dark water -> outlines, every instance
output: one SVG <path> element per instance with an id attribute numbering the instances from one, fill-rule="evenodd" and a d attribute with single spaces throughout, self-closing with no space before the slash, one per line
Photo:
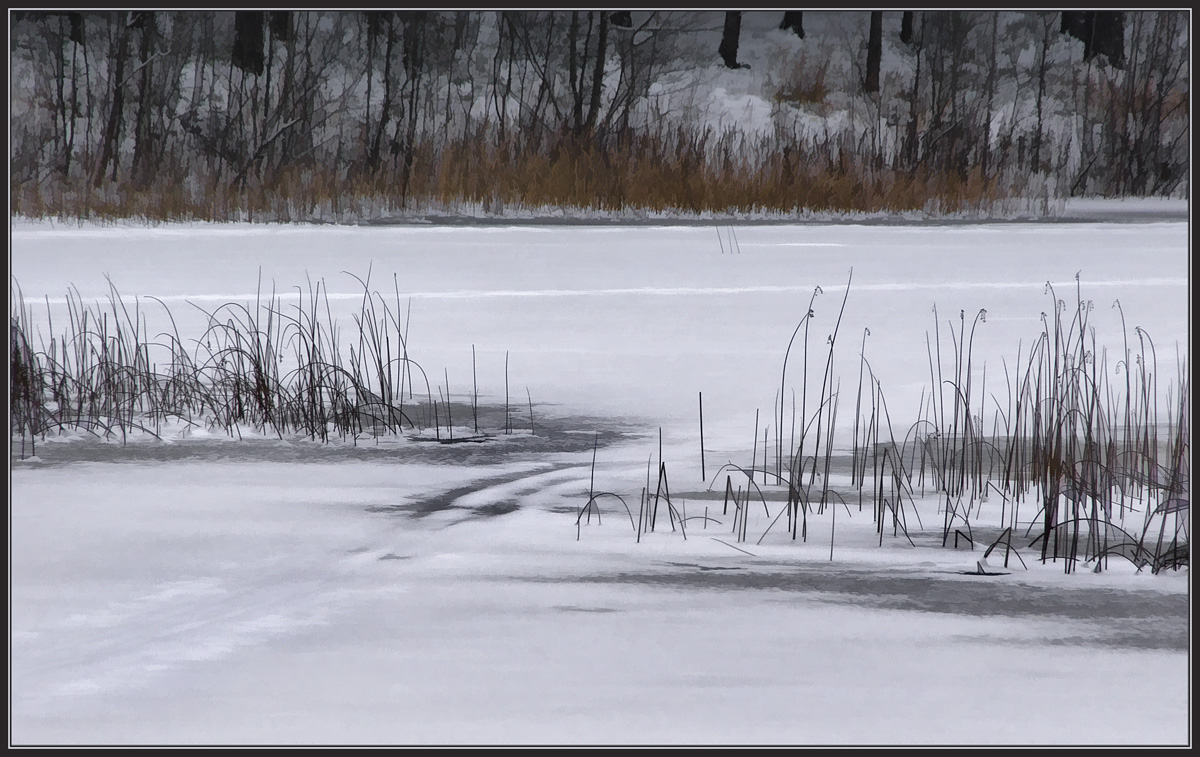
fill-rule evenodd
<path id="1" fill-rule="evenodd" d="M 343 461 L 415 462 L 467 466 L 479 466 L 540 459 L 549 454 L 586 452 L 650 434 L 647 430 L 624 418 L 554 415 L 552 409 L 536 406 L 531 430 L 529 415 L 513 412 L 510 434 L 505 431 L 502 412 L 490 407 L 485 415 L 481 410 L 479 434 L 452 440 L 443 426 L 439 438 L 428 428 L 418 440 L 406 431 L 404 441 L 388 435 L 355 439 L 332 436 L 328 442 L 293 436 L 284 439 L 226 437 L 161 441 L 145 436 L 134 442 L 123 443 L 119 434 L 109 438 L 86 437 L 65 442 L 37 440 L 33 449 L 40 463 L 20 462 L 21 455 L 30 455 L 29 443 L 14 442 L 10 448 L 14 465 L 56 466 L 84 462 L 123 463 L 228 461 L 233 462 L 308 462 L 325 463 Z M 469 405 L 455 411 L 455 425 L 472 427 Z"/>
<path id="2" fill-rule="evenodd" d="M 895 569 L 864 569 L 835 563 L 828 566 L 797 565 L 757 560 L 738 568 L 674 563 L 641 571 L 574 577 L 558 577 L 547 580 L 613 584 L 636 584 L 692 591 L 749 591 L 777 593 L 784 602 L 788 597 L 861 607 L 942 613 L 980 617 L 1026 618 L 1061 623 L 1076 633 L 1054 643 L 1096 644 L 1129 648 L 1186 651 L 1189 647 L 1189 599 L 1188 595 L 1094 587 L 1045 587 L 1022 582 L 1019 570 L 1002 576 L 976 576 Z"/>

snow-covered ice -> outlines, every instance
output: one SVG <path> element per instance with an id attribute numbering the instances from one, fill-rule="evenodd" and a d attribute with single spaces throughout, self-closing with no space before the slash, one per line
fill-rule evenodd
<path id="1" fill-rule="evenodd" d="M 1061 565 L 988 560 L 999 576 L 973 576 L 983 552 L 879 535 L 856 503 L 813 521 L 807 543 L 793 543 L 778 531 L 737 544 L 700 475 L 696 402 L 703 391 L 708 478 L 726 460 L 747 464 L 756 410 L 770 418 L 784 349 L 816 286 L 813 347 L 823 359 L 851 267 L 854 276 L 838 341 L 838 374 L 852 382 L 862 338 L 896 424 L 910 424 L 929 371 L 925 346 L 935 304 L 941 324 L 988 309 L 972 352 L 991 382 L 1040 331 L 1048 280 L 1061 300 L 1094 299 L 1097 342 L 1117 350 L 1122 332 L 1114 301 L 1155 340 L 1165 376 L 1175 376 L 1175 346 L 1188 358 L 1188 224 L 1158 220 L 1148 223 L 886 225 L 327 227 L 176 225 L 148 228 L 14 222 L 11 273 L 37 318 L 49 307 L 60 329 L 68 283 L 86 300 L 107 296 L 105 275 L 154 322 L 166 301 L 185 338 L 204 322 L 200 307 L 253 299 L 259 278 L 282 295 L 324 278 L 334 313 L 349 327 L 362 293 L 351 272 L 411 304 L 410 352 L 460 396 L 469 390 L 474 344 L 482 401 L 502 402 L 505 353 L 520 402 L 528 386 L 542 436 L 452 446 L 400 441 L 318 444 L 300 439 L 144 438 L 128 443 L 78 438 L 39 441 L 37 459 L 10 463 L 11 742 L 23 744 L 1182 744 L 1190 741 L 1188 570 L 1152 575 L 1114 561 L 1106 572 L 1063 575 Z M 661 427 L 672 492 L 688 510 L 687 536 L 661 527 L 639 540 L 620 501 L 601 499 L 602 523 L 577 520 L 589 488 L 621 494 L 635 509 Z M 938 529 L 936 503 L 921 511 L 927 532 Z M 604 431 L 593 478 L 591 441 Z M 704 525 L 704 508 L 724 525 Z"/>

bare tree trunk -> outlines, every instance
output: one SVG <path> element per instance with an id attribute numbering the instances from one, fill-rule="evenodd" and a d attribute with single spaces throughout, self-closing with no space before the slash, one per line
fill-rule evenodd
<path id="1" fill-rule="evenodd" d="M 522 25 L 522 41 L 527 55 L 542 62 L 533 66 L 537 71 L 539 84 L 535 103 L 530 112 L 530 127 L 526 135 L 527 144 L 541 145 L 546 125 L 546 108 L 551 108 L 554 112 L 554 122 L 557 126 L 562 124 L 562 114 L 559 109 L 555 94 L 558 70 L 551 68 L 550 60 L 554 42 L 560 33 L 555 22 L 561 18 L 560 14 L 551 12 L 544 19 L 544 23 L 538 22 L 544 28 L 545 36 L 535 54 L 531 42 L 531 25 L 527 22 Z"/>
<path id="2" fill-rule="evenodd" d="M 408 98 L 406 110 L 407 125 L 404 142 L 401 146 L 404 162 L 401 186 L 401 203 L 407 206 L 415 153 L 416 128 L 419 116 L 417 107 L 425 49 L 425 14 L 421 12 L 413 12 L 405 20 L 403 47 L 403 60 L 407 74 Z"/>
<path id="3" fill-rule="evenodd" d="M 909 101 L 909 116 L 907 124 L 903 152 L 907 169 L 915 171 L 920 153 L 919 146 L 920 135 L 918 125 L 920 106 L 920 88 L 923 53 L 923 38 L 919 38 L 914 42 L 915 52 L 915 69 Z"/>
<path id="4" fill-rule="evenodd" d="M 467 11 L 456 11 L 454 25 L 454 49 L 458 50 L 463 48 L 465 42 L 468 17 Z"/>
<path id="5" fill-rule="evenodd" d="M 1160 185 L 1165 183 L 1165 177 L 1169 170 L 1168 164 L 1163 158 L 1163 145 L 1162 134 L 1165 117 L 1165 106 L 1168 93 L 1175 88 L 1175 78 L 1172 74 L 1171 56 L 1172 40 L 1177 36 L 1174 21 L 1175 16 L 1169 12 L 1160 12 L 1156 31 L 1160 33 L 1163 43 L 1159 49 L 1159 60 L 1155 61 L 1155 71 L 1157 78 L 1154 89 L 1155 93 L 1153 106 L 1147 114 L 1151 120 L 1151 132 L 1149 142 L 1151 153 L 1148 163 L 1150 168 L 1149 173 L 1152 183 L 1143 187 L 1143 191 L 1154 193 L 1160 192 Z"/>
<path id="6" fill-rule="evenodd" d="M 153 153 L 152 138 L 150 132 L 150 108 L 152 77 L 152 54 L 156 29 L 154 12 L 144 12 L 139 19 L 141 34 L 139 53 L 140 77 L 138 99 L 138 106 L 135 123 L 135 143 L 132 169 L 135 181 L 140 183 L 147 179 L 153 172 L 151 157 Z"/>
<path id="7" fill-rule="evenodd" d="M 902 14 L 901 29 L 899 38 L 902 43 L 909 44 L 912 42 L 913 34 L 913 11 L 904 11 Z"/>
<path id="8" fill-rule="evenodd" d="M 985 118 L 983 126 L 983 144 L 981 166 L 983 175 L 986 179 L 988 173 L 991 153 L 991 126 L 993 113 L 997 67 L 996 63 L 999 11 L 994 11 L 992 15 L 991 41 L 989 49 L 989 62 L 986 86 L 987 96 Z"/>
<path id="9" fill-rule="evenodd" d="M 578 70 L 577 60 L 578 56 L 577 47 L 579 32 L 579 11 L 572 11 L 568 35 L 568 75 L 572 98 L 572 129 L 577 135 L 582 128 L 583 118 L 583 100 L 580 76 L 582 72 Z"/>
<path id="10" fill-rule="evenodd" d="M 66 155 L 63 168 L 64 177 L 69 176 L 71 163 L 75 146 L 78 118 L 79 120 L 79 84 L 77 70 L 77 56 L 79 48 L 84 45 L 83 34 L 83 23 L 81 14 L 73 13 L 71 17 L 71 40 L 76 43 L 72 48 L 71 63 L 70 127 L 67 138 Z M 87 136 L 85 133 L 84 141 L 86 145 Z"/>
<path id="11" fill-rule="evenodd" d="M 367 40 L 367 56 L 365 68 L 366 84 L 366 94 L 363 135 L 364 146 L 368 153 L 367 161 L 369 165 L 371 123 L 370 118 L 373 83 L 373 75 L 377 18 L 374 11 L 366 11 L 364 15 L 366 20 L 365 27 Z"/>
<path id="12" fill-rule="evenodd" d="M 65 57 L 67 41 L 66 18 L 58 15 L 56 25 L 53 17 L 48 19 L 47 32 L 50 33 L 57 25 L 57 33 L 52 35 L 55 41 L 51 48 L 52 65 L 56 95 L 53 122 L 55 126 L 53 141 L 57 152 L 61 152 L 62 160 L 59 168 L 64 178 L 69 174 L 70 148 L 68 141 L 68 111 L 65 93 L 66 76 L 65 65 Z"/>
<path id="13" fill-rule="evenodd" d="M 272 117 L 272 110 L 271 87 L 273 79 L 273 66 L 274 62 L 275 38 L 274 34 L 267 33 L 266 38 L 266 49 L 265 72 L 263 79 L 264 91 L 262 111 L 263 116 L 264 130 L 277 121 Z M 268 18 L 275 16 L 272 11 Z"/>
<path id="14" fill-rule="evenodd" d="M 1044 28 L 1039 53 L 1038 82 L 1038 89 L 1036 103 L 1036 129 L 1032 146 L 1032 165 L 1034 172 L 1039 172 L 1041 168 L 1041 152 L 1044 126 L 1043 117 L 1043 104 L 1045 91 L 1046 77 L 1048 72 L 1047 59 L 1048 48 L 1050 44 L 1050 28 L 1047 22 L 1043 19 Z"/>
<path id="15" fill-rule="evenodd" d="M 866 76 L 864 89 L 868 93 L 878 93 L 880 86 L 880 74 L 882 43 L 882 11 L 872 11 L 870 17 L 870 25 L 867 51 Z"/>
<path id="16" fill-rule="evenodd" d="M 391 64 L 396 39 L 395 28 L 395 17 L 389 13 L 386 18 L 386 22 L 382 31 L 385 36 L 384 69 L 383 77 L 384 83 L 384 95 L 378 123 L 374 137 L 371 142 L 367 160 L 368 167 L 371 172 L 375 172 L 379 166 L 382 141 L 387 127 L 392 101 L 392 87 Z"/>
<path id="17" fill-rule="evenodd" d="M 1084 42 L 1084 57 L 1086 61 L 1098 54 L 1104 54 L 1115 68 L 1124 68 L 1124 11 L 1063 11 L 1061 15 L 1060 33 L 1070 35 Z"/>
<path id="18" fill-rule="evenodd" d="M 112 91 L 109 111 L 101 143 L 101 152 L 93 183 L 97 188 L 102 183 L 107 166 L 112 163 L 112 181 L 116 180 L 119 162 L 117 151 L 118 138 L 123 119 L 122 114 L 124 103 L 124 72 L 127 54 L 129 31 L 129 14 L 122 14 L 119 18 L 119 27 L 115 44 L 113 72 L 111 77 Z"/>
<path id="19" fill-rule="evenodd" d="M 600 10 L 600 22 L 599 26 L 596 58 L 593 65 L 592 89 L 588 113 L 584 128 L 584 133 L 590 133 L 594 130 L 599 111 L 602 92 L 603 78 L 607 51 L 608 13 Z"/>
<path id="20" fill-rule="evenodd" d="M 94 155 L 93 148 L 94 116 L 96 109 L 94 105 L 94 88 L 85 85 L 84 90 L 86 119 L 83 143 L 83 160 L 85 166 L 90 166 Z M 82 43 L 84 75 L 83 80 L 85 84 L 91 80 L 91 64 L 86 43 Z M 81 27 L 81 35 L 85 32 Z"/>
<path id="21" fill-rule="evenodd" d="M 299 31 L 299 16 L 293 16 L 289 11 L 287 21 L 287 37 L 284 41 L 287 55 L 279 97 L 279 109 L 292 117 L 301 117 L 300 128 L 285 135 L 280 151 L 281 156 L 293 153 L 291 147 L 297 139 L 296 134 L 311 133 L 309 121 L 311 117 L 310 109 L 304 109 L 298 114 L 295 100 L 296 54 Z"/>
<path id="22" fill-rule="evenodd" d="M 731 69 L 748 68 L 748 65 L 737 63 L 737 56 L 740 38 L 741 12 L 735 11 L 726 11 L 722 38 L 718 51 L 726 66 Z"/>
<path id="23" fill-rule="evenodd" d="M 803 11 L 785 11 L 781 22 L 778 28 L 782 30 L 791 30 L 801 39 L 805 39 L 805 33 L 803 25 Z"/>
<path id="24" fill-rule="evenodd" d="M 234 43 L 231 60 L 235 66 L 248 73 L 262 75 L 264 62 L 263 47 L 265 13 L 261 11 L 239 11 L 235 13 L 234 32 Z"/>

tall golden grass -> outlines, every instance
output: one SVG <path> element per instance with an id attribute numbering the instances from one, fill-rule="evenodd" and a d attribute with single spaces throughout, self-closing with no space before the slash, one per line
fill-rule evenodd
<path id="1" fill-rule="evenodd" d="M 468 209 L 489 215 L 551 207 L 613 213 L 710 214 L 728 218 L 756 214 L 796 216 L 806 213 L 878 213 L 987 211 L 1014 192 L 974 168 L 965 175 L 895 168 L 877 156 L 867 159 L 855 154 L 851 145 L 828 145 L 816 150 L 793 144 L 750 145 L 730 134 L 620 135 L 606 140 L 560 134 L 535 144 L 512 137 L 500 138 L 482 131 L 443 144 L 419 143 L 408 156 L 397 155 L 374 171 L 356 166 L 295 165 L 237 183 L 198 171 L 165 171 L 144 186 L 55 178 L 11 186 L 10 212 L 24 217 L 105 220 L 135 218 L 153 221 L 307 221 L 346 222 L 409 210 L 437 208 L 451 213 Z"/>

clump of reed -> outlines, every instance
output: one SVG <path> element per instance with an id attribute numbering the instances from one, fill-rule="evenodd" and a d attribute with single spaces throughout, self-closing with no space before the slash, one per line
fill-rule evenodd
<path id="1" fill-rule="evenodd" d="M 762 425 L 757 413 L 749 466 L 727 462 L 708 482 L 709 491 L 724 489 L 722 516 L 734 515 L 730 525 L 735 544 L 748 541 L 751 516 L 761 503 L 766 524 L 756 542 L 761 544 L 781 521 L 790 540 L 808 541 L 810 518 L 829 514 L 830 559 L 834 558 L 837 510 L 868 506 L 881 546 L 886 531 L 913 544 L 909 517 L 923 530 L 917 503 L 934 498 L 942 518 L 939 534 L 942 547 L 983 549 L 985 558 L 1002 548 L 1006 568 L 1014 555 L 1024 564 L 1021 550 L 1035 550 L 1042 562 L 1060 563 L 1067 574 L 1085 565 L 1099 573 L 1115 557 L 1156 573 L 1188 564 L 1190 468 L 1189 379 L 1184 360 L 1179 357 L 1163 420 L 1159 405 L 1159 363 L 1151 335 L 1135 327 L 1137 349 L 1132 348 L 1119 301 L 1112 304 L 1121 317 L 1125 345 L 1112 366 L 1089 321 L 1096 304 L 1083 298 L 1078 274 L 1073 308 L 1046 285 L 1053 312 L 1042 314 L 1043 329 L 1028 349 L 1018 346 L 1014 371 L 1004 361 L 1003 401 L 973 353 L 976 330 L 988 321 L 985 309 L 942 322 L 934 306 L 934 334 L 926 336 L 931 388 L 922 395 L 915 422 L 898 438 L 883 390 L 867 359 L 868 329 L 863 332 L 851 439 L 838 439 L 835 434 L 841 383 L 832 369 L 853 270 L 821 355 L 812 355 L 810 333 L 821 288 L 815 290 L 786 347 L 771 422 Z M 641 502 L 659 501 L 665 487 L 665 466 L 660 464 L 658 487 L 651 488 L 649 466 Z M 786 505 L 772 516 L 766 494 L 772 488 L 786 492 Z M 834 474 L 846 467 L 845 450 L 849 451 L 849 482 L 833 486 Z M 985 425 L 988 399 L 993 407 L 991 426 Z"/>
<path id="2" fill-rule="evenodd" d="M 402 311 L 398 280 L 390 298 L 371 288 L 369 271 L 365 279 L 355 277 L 364 291 L 358 312 L 352 315 L 353 337 L 343 340 L 342 325 L 333 316 L 324 281 L 316 281 L 286 297 L 273 290 L 264 295 L 260 280 L 254 304 L 227 303 L 202 312 L 205 327 L 197 336 L 185 341 L 168 306 L 152 297 L 134 298 L 132 307 L 111 282 L 106 302 L 88 303 L 74 287 L 66 295 L 67 324 L 57 332 L 50 303 L 46 303 L 47 342 L 36 325 L 32 308 L 14 280 L 10 318 L 10 404 L 12 441 L 34 455 L 37 441 L 50 433 L 80 431 L 108 439 L 144 432 L 160 438 L 167 423 L 217 430 L 236 437 L 249 430 L 279 437 L 301 435 L 321 442 L 432 431 L 441 439 L 440 403 L 449 432 L 451 422 L 449 385 L 436 387 L 440 404 L 424 368 L 408 353 L 408 313 Z M 171 327 L 151 336 L 146 300 Z M 478 387 L 474 377 L 469 409 L 479 436 Z M 506 421 L 504 433 L 514 433 L 514 427 Z"/>
<path id="3" fill-rule="evenodd" d="M 111 283 L 107 307 L 85 307 L 76 290 L 67 293 L 68 329 L 36 349 L 30 330 L 33 320 L 32 307 L 26 304 L 18 284 L 15 292 L 10 316 L 12 433 L 34 449 L 35 439 L 53 429 L 72 428 L 109 436 L 138 430 L 154 432 L 153 425 L 164 417 L 179 414 L 196 396 L 179 386 L 176 361 L 160 376 L 150 358 L 151 342 L 147 336 L 144 314 L 136 302 L 132 314 Z M 49 327 L 53 335 L 53 321 L 47 305 Z"/>
<path id="4" fill-rule="evenodd" d="M 1042 312 L 1043 329 L 1022 359 L 1020 348 L 1012 378 L 1005 364 L 1006 404 L 991 395 L 995 410 L 990 435 L 983 424 L 986 389 L 978 391 L 978 410 L 971 409 L 974 376 L 971 347 L 975 327 L 987 317 L 982 310 L 968 329 L 963 312 L 957 329 L 949 322 L 954 368 L 950 377 L 943 375 L 940 349 L 930 348 L 931 380 L 934 384 L 921 425 L 930 431 L 920 434 L 921 472 L 928 471 L 944 500 L 943 544 L 959 523 L 970 534 L 972 514 L 990 494 L 1001 497 L 1000 528 L 1010 541 L 1018 529 L 1021 504 L 1037 508 L 1025 532 L 1027 537 L 1039 528 L 1028 546 L 1039 550 L 1041 561 L 1062 561 L 1064 572 L 1073 572 L 1081 562 L 1100 570 L 1115 555 L 1154 572 L 1186 563 L 1188 532 L 1188 379 L 1182 359 L 1178 366 L 1179 406 L 1167 408 L 1165 425 L 1159 415 L 1158 364 L 1152 339 L 1141 327 L 1135 329 L 1140 349 L 1131 351 L 1119 301 L 1112 306 L 1120 312 L 1124 337 L 1123 351 L 1110 371 L 1107 348 L 1099 347 L 1089 319 L 1096 304 L 1084 299 L 1078 273 L 1074 307 L 1058 297 L 1049 281 L 1044 290 L 1051 299 L 1051 313 Z M 1114 387 L 1112 376 L 1124 376 Z M 986 365 L 981 380 L 986 388 Z"/>
<path id="5" fill-rule="evenodd" d="M 1025 352 L 1019 345 L 1013 372 L 1004 361 L 1004 402 L 988 391 L 986 363 L 979 370 L 973 356 L 974 332 L 987 318 L 982 308 L 969 322 L 965 311 L 949 321 L 945 340 L 936 313 L 933 340 L 927 342 L 931 387 L 906 441 L 910 482 L 941 499 L 943 547 L 963 540 L 974 548 L 984 503 L 999 498 L 998 521 L 987 529 L 994 537 L 988 552 L 1003 544 L 1007 558 L 1024 525 L 1025 548 L 1037 550 L 1042 562 L 1060 562 L 1066 574 L 1085 564 L 1100 572 L 1114 556 L 1155 572 L 1186 564 L 1188 535 L 1188 379 L 1183 360 L 1177 364 L 1178 406 L 1167 406 L 1165 424 L 1159 413 L 1158 363 L 1152 339 L 1137 327 L 1139 350 L 1131 350 L 1119 301 L 1112 306 L 1120 312 L 1125 342 L 1120 357 L 1110 368 L 1107 348 L 1097 344 L 1095 328 L 1088 323 L 1096 304 L 1082 296 L 1081 276 L 1077 273 L 1074 306 L 1059 298 L 1051 282 L 1044 286 L 1052 307 L 1041 314 L 1043 330 Z M 985 422 L 988 398 L 994 408 L 990 430 Z"/>

